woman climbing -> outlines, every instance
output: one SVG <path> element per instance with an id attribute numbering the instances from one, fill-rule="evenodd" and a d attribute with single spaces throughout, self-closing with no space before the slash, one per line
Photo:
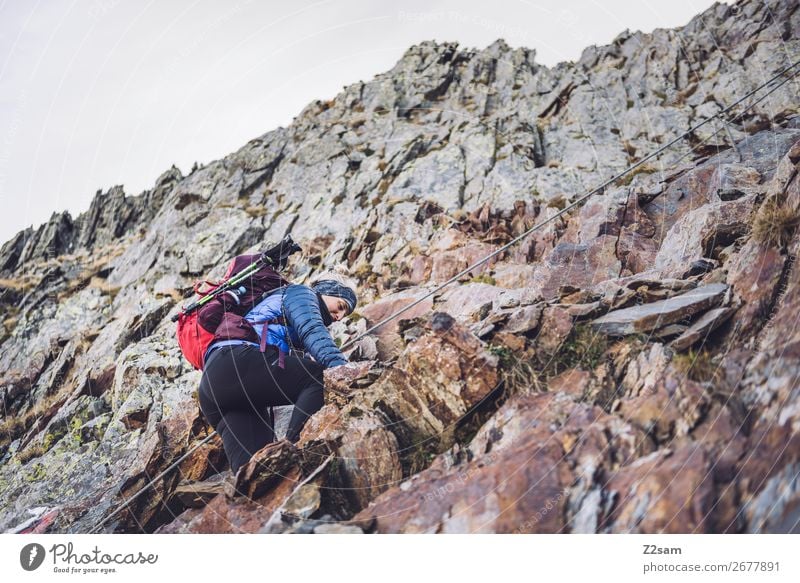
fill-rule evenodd
<path id="1" fill-rule="evenodd" d="M 295 444 L 306 419 L 323 406 L 323 369 L 348 363 L 331 338 L 327 326 L 353 312 L 358 299 L 353 289 L 335 280 L 323 279 L 310 286 L 295 284 L 280 288 L 263 299 L 245 317 L 254 327 L 265 350 L 261 351 L 258 343 L 242 340 L 218 340 L 210 345 L 205 354 L 205 364 L 199 390 L 199 401 L 203 415 L 222 438 L 226 456 L 234 473 L 265 445 L 273 440 L 273 428 L 265 413 L 268 406 L 295 405 L 285 438 Z M 290 354 L 290 347 L 304 349 L 314 360 Z"/>

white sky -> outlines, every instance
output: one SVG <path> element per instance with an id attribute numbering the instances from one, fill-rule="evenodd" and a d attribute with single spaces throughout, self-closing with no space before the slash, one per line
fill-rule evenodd
<path id="1" fill-rule="evenodd" d="M 708 0 L 570 0 L 548 1 L 506 0 L 405 0 L 399 3 L 383 0 L 267 1 L 0 0 L 0 245 L 28 225 L 38 226 L 56 211 L 69 210 L 74 217 L 87 209 L 96 191 L 123 183 L 127 194 L 136 194 L 151 187 L 159 174 L 174 164 L 187 174 L 194 162 L 206 163 L 222 157 L 262 133 L 288 123 L 309 101 L 332 98 L 342 87 L 390 69 L 408 47 L 424 40 L 458 41 L 462 47 L 483 48 L 502 37 L 510 46 L 536 48 L 538 62 L 550 66 L 560 61 L 577 59 L 588 44 L 607 44 L 624 29 L 646 31 L 681 26 L 713 3 Z"/>

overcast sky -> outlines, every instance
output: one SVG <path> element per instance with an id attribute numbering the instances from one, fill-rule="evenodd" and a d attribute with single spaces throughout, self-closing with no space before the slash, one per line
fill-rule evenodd
<path id="1" fill-rule="evenodd" d="M 129 195 L 151 187 L 159 174 L 174 164 L 187 174 L 194 162 L 207 163 L 230 153 L 254 137 L 279 126 L 287 126 L 309 101 L 331 98 L 347 85 L 390 69 L 408 47 L 423 40 L 458 41 L 463 48 L 483 48 L 502 37 L 510 46 L 535 48 L 538 62 L 550 66 L 560 61 L 577 59 L 586 45 L 608 43 L 624 29 L 647 31 L 681 26 L 713 3 L 706 0 L 567 0 L 549 1 L 503 0 L 307 1 L 79 0 L 0 0 L 0 244 L 27 226 L 45 223 L 54 211 L 69 210 L 74 217 L 87 209 L 96 191 L 121 183 Z"/>

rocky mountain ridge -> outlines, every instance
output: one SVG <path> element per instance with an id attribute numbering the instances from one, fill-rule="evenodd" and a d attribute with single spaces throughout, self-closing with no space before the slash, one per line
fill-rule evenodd
<path id="1" fill-rule="evenodd" d="M 326 377 L 326 406 L 309 421 L 296 448 L 284 441 L 265 447 L 237 476 L 229 476 L 218 438 L 202 446 L 104 527 L 109 532 L 781 532 L 798 529 L 798 394 L 796 228 L 800 214 L 800 126 L 795 79 L 733 123 L 714 123 L 404 314 L 348 351 L 353 364 Z M 78 220 L 59 213 L 39 229 L 23 231 L 0 248 L 1 325 L 0 528 L 20 532 L 86 532 L 208 434 L 195 400 L 200 374 L 181 359 L 170 318 L 187 302 L 196 278 L 221 276 L 229 258 L 292 233 L 306 251 L 288 275 L 299 282 L 342 263 L 359 282 L 363 308 L 331 330 L 342 343 L 434 288 L 600 183 L 722 109 L 797 59 L 800 16 L 797 0 L 748 1 L 712 7 L 680 29 L 620 35 L 610 46 L 586 48 L 580 60 L 549 69 L 535 63 L 533 51 L 495 43 L 483 51 L 462 51 L 453 43 L 412 46 L 391 71 L 349 87 L 331 101 L 311 103 L 289 125 L 254 139 L 237 152 L 183 175 L 173 167 L 147 193 L 128 198 L 119 186 L 99 195 Z"/>

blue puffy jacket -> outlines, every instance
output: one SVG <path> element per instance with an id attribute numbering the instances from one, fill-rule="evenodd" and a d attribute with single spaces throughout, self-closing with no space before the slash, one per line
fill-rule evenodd
<path id="1" fill-rule="evenodd" d="M 266 329 L 267 337 L 266 344 L 277 346 L 287 354 L 290 348 L 303 349 L 325 368 L 346 364 L 347 360 L 332 340 L 326 326 L 332 322 L 332 318 L 320 295 L 305 285 L 293 284 L 274 292 L 265 298 L 246 314 L 245 318 L 252 324 L 260 339 L 263 339 L 264 327 L 260 322 L 277 318 L 283 316 L 287 325 L 269 324 Z M 259 345 L 243 340 L 225 340 L 214 342 L 208 349 L 205 356 L 206 360 L 213 349 L 226 345 L 241 344 Z"/>

